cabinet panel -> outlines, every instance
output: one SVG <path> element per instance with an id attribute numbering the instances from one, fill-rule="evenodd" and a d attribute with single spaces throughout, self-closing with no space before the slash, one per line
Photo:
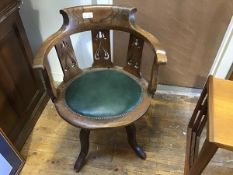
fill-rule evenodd
<path id="1" fill-rule="evenodd" d="M 16 124 L 18 120 L 17 117 L 17 115 L 14 110 L 11 106 L 6 95 L 5 94 L 2 90 L 1 88 L 0 90 L 0 112 L 1 110 L 0 124 L 1 128 L 5 131 L 6 134 L 9 134 L 12 130 L 13 128 Z"/>
<path id="2" fill-rule="evenodd" d="M 30 106 L 32 98 L 36 93 L 37 90 L 35 78 L 29 66 L 30 66 L 28 62 L 25 58 L 24 50 L 22 50 L 23 44 L 18 34 L 17 29 L 14 25 L 9 25 L 11 26 L 7 26 L 9 31 L 5 33 L 4 37 L 0 39 L 0 62 L 1 66 L 0 74 L 3 76 L 0 79 L 1 84 L 2 84 L 5 91 L 13 105 L 19 116 L 20 117 L 24 117 L 26 111 Z"/>
<path id="3" fill-rule="evenodd" d="M 7 1 L 11 3 L 2 11 L 7 14 L 2 16 L 2 12 L 0 15 L 0 63 L 0 126 L 15 145 L 19 148 L 21 147 L 37 120 L 39 115 L 46 103 L 45 94 L 45 90 L 38 73 L 34 72 L 32 68 L 32 62 L 33 56 L 19 14 L 17 0 Z M 2 1 L 1 4 L 6 1 Z"/>
<path id="4" fill-rule="evenodd" d="M 0 10 L 2 10 L 3 9 L 11 3 L 17 1 L 15 0 L 1 0 L 0 6 Z"/>

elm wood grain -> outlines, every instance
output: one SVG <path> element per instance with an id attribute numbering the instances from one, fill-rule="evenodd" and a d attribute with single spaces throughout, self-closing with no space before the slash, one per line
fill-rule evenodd
<path id="1" fill-rule="evenodd" d="M 38 120 L 38 115 L 41 109 L 39 104 L 43 104 L 43 99 L 45 99 L 45 91 L 42 83 L 38 74 L 36 74 L 32 68 L 32 53 L 18 12 L 19 8 L 19 1 L 13 0 L 15 1 L 1 1 L 0 5 L 5 7 L 0 11 L 0 63 L 1 70 L 0 71 L 0 88 L 3 94 L 1 97 L 3 101 L 2 100 L 1 107 L 1 114 L 0 118 L 3 118 L 0 127 L 2 127 L 4 131 L 17 148 L 20 149 L 25 141 L 29 133 L 25 132 L 32 129 L 34 121 Z M 27 125 L 27 123 L 31 123 L 31 125 Z"/>
<path id="2" fill-rule="evenodd" d="M 218 148 L 221 148 L 233 151 L 233 138 L 231 133 L 233 132 L 232 126 L 233 122 L 233 114 L 232 110 L 233 100 L 232 102 L 233 97 L 232 92 L 233 86 L 233 82 L 228 80 L 223 80 L 215 78 L 212 76 L 210 76 L 207 82 L 201 95 L 188 125 L 186 149 L 185 171 L 185 175 L 200 175 L 203 171 L 216 152 Z M 199 145 L 200 137 L 204 127 L 207 123 L 207 133 L 206 138 L 200 152 L 199 151 Z"/>
<path id="3" fill-rule="evenodd" d="M 147 159 L 143 161 L 137 158 L 127 142 L 126 135 L 124 127 L 120 128 L 97 130 L 93 131 L 90 136 L 90 145 L 88 158 L 80 174 L 85 175 L 121 175 L 125 174 L 132 175 L 183 175 L 184 160 L 185 154 L 186 131 L 188 123 L 196 104 L 198 97 L 188 96 L 182 96 L 171 94 L 162 94 L 156 93 L 155 97 L 152 101 L 151 106 L 145 116 L 136 122 L 137 134 L 137 141 L 144 149 L 147 155 Z M 52 102 L 50 101 L 43 112 L 34 129 L 23 148 L 21 153 L 26 160 L 26 164 L 22 170 L 21 175 L 75 175 L 73 167 L 77 154 L 81 149 L 78 135 L 79 129 L 72 126 L 59 117 Z M 233 153 L 223 149 L 219 149 L 204 171 L 202 175 L 232 175 L 233 171 Z"/>
<path id="4" fill-rule="evenodd" d="M 47 81 L 46 86 L 51 97 L 60 116 L 69 123 L 77 127 L 84 129 L 91 129 L 110 128 L 124 126 L 131 124 L 140 118 L 147 110 L 150 104 L 150 97 L 148 93 L 154 94 L 156 89 L 157 77 L 159 75 L 153 75 L 158 73 L 157 69 L 160 64 L 164 64 L 167 60 L 166 53 L 162 48 L 158 40 L 154 36 L 140 28 L 135 23 L 135 18 L 136 8 L 129 8 L 113 6 L 82 6 L 78 7 L 73 7 L 64 9 L 60 11 L 63 17 L 64 22 L 60 30 L 48 38 L 41 46 L 36 55 L 34 62 L 34 69 L 42 69 L 43 73 Z M 74 53 L 71 41 L 70 40 L 70 35 L 85 31 L 92 31 L 93 56 L 94 62 L 91 68 L 86 70 L 90 72 L 92 68 L 110 68 L 115 69 L 127 74 L 124 70 L 132 74 L 127 75 L 139 82 L 143 88 L 142 101 L 132 110 L 122 116 L 114 118 L 102 120 L 92 119 L 87 116 L 83 116 L 73 111 L 66 105 L 65 98 L 66 89 L 72 81 L 73 77 L 81 76 L 81 70 L 77 69 L 72 73 L 69 71 L 76 65 Z M 125 66 L 123 70 L 113 66 L 115 64 L 111 61 L 110 44 L 110 36 L 109 29 L 125 31 L 129 32 L 131 36 L 128 50 L 127 66 Z M 148 42 L 151 47 L 155 57 L 154 65 L 152 71 L 152 75 L 150 83 L 149 90 L 148 89 L 147 83 L 141 76 L 140 68 L 142 52 L 144 41 Z M 55 46 L 63 71 L 65 75 L 64 80 L 57 89 L 54 86 L 48 64 L 47 55 L 54 46 Z M 145 158 L 143 151 L 137 144 L 134 130 L 130 126 L 127 130 L 129 136 L 133 137 L 128 141 L 132 147 L 140 157 Z M 75 170 L 80 171 L 86 154 L 81 151 L 80 155 L 75 165 Z M 85 13 L 92 13 L 92 17 L 85 18 Z M 69 59 L 71 63 L 67 63 Z"/>

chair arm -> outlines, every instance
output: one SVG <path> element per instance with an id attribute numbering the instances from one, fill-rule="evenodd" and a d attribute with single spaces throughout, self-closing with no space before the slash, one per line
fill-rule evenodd
<path id="1" fill-rule="evenodd" d="M 158 76 L 159 64 L 157 63 L 156 56 L 155 57 L 154 61 L 152 65 L 151 75 L 148 87 L 148 92 L 153 96 L 155 93 L 157 89 L 158 80 Z"/>
<path id="2" fill-rule="evenodd" d="M 33 68 L 36 69 L 41 69 L 45 83 L 48 93 L 52 100 L 53 102 L 57 97 L 57 92 L 55 87 L 53 81 L 50 69 L 48 63 L 47 56 L 50 51 L 59 40 L 63 37 L 64 31 L 60 30 L 59 31 L 50 36 L 46 41 L 42 43 L 42 44 L 39 48 L 35 56 L 35 58 L 33 62 Z"/>
<path id="3" fill-rule="evenodd" d="M 138 26 L 134 24 L 130 27 L 132 27 L 136 33 L 137 34 L 142 37 L 145 41 L 147 41 L 152 49 L 155 55 L 154 57 L 154 61 L 152 65 L 152 68 L 151 75 L 148 87 L 148 92 L 153 96 L 157 89 L 158 79 L 158 75 L 159 65 L 168 63 L 167 62 L 167 59 L 166 52 L 162 47 L 158 39 L 150 33 L 144 30 Z"/>
<path id="4" fill-rule="evenodd" d="M 44 69 L 45 58 L 47 58 L 47 56 L 50 51 L 61 38 L 63 37 L 64 31 L 60 30 L 58 31 L 52 35 L 47 39 L 42 44 L 39 48 L 35 56 L 35 58 L 33 62 L 33 68 L 39 68 Z"/>
<path id="5" fill-rule="evenodd" d="M 165 64 L 167 63 L 167 59 L 166 52 L 161 45 L 159 41 L 155 36 L 148 32 L 144 30 L 138 26 L 134 24 L 134 25 L 131 26 L 136 34 L 137 34 L 142 37 L 145 41 L 147 41 L 152 49 L 152 50 L 156 56 L 155 58 L 157 57 L 156 63 L 157 62 L 159 64 Z"/>

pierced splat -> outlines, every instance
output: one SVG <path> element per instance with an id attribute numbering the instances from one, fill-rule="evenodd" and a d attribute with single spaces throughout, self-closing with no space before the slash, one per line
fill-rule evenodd
<path id="1" fill-rule="evenodd" d="M 141 39 L 132 34 L 131 33 L 130 37 L 128 49 L 127 58 L 127 65 L 123 69 L 134 75 L 138 77 L 142 76 L 141 75 L 140 71 L 141 61 L 143 47 L 144 43 L 143 39 Z"/>
<path id="2" fill-rule="evenodd" d="M 111 60 L 110 42 L 110 35 L 109 30 L 92 30 L 92 35 L 93 53 L 93 57 L 94 61 L 93 63 L 93 67 L 112 67 L 113 65 L 112 61 Z"/>
<path id="3" fill-rule="evenodd" d="M 65 38 L 55 45 L 55 49 L 56 49 L 59 60 L 62 67 L 62 68 L 64 75 L 64 81 L 68 81 L 69 80 L 81 72 L 81 70 L 78 65 L 76 59 L 73 47 L 71 41 L 70 37 L 67 37 Z"/>

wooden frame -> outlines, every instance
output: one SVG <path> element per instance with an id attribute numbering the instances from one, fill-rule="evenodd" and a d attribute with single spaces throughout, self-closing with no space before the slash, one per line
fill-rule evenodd
<path id="1" fill-rule="evenodd" d="M 153 96 L 157 88 L 157 81 L 159 65 L 167 63 L 166 53 L 161 46 L 157 38 L 142 29 L 135 24 L 135 18 L 136 8 L 128 8 L 116 6 L 100 5 L 102 6 L 80 6 L 63 9 L 60 12 L 63 16 L 64 23 L 60 29 L 45 41 L 37 52 L 34 62 L 34 68 L 42 70 L 47 88 L 50 96 L 55 105 L 56 109 L 62 118 L 74 126 L 81 128 L 80 135 L 81 150 L 74 167 L 75 171 L 80 171 L 88 152 L 89 146 L 89 139 L 90 129 L 111 128 L 116 127 L 125 126 L 128 137 L 128 142 L 135 152 L 140 158 L 145 159 L 146 155 L 141 147 L 136 143 L 136 129 L 133 122 L 139 119 L 146 112 L 150 105 L 150 96 Z M 65 92 L 71 81 L 86 71 L 92 71 L 92 69 L 113 69 L 126 74 L 138 82 L 143 90 L 141 102 L 132 110 L 122 116 L 116 118 L 100 119 L 92 119 L 87 116 L 83 116 L 71 110 L 65 103 Z M 85 31 L 91 31 L 92 35 L 93 57 L 93 63 L 92 67 L 84 70 L 80 69 L 75 56 L 74 51 L 70 37 L 73 34 Z M 110 43 L 110 30 L 118 30 L 130 33 L 130 39 L 128 48 L 127 61 L 126 65 L 122 68 L 117 67 L 111 59 Z M 64 74 L 64 79 L 61 85 L 56 89 L 52 80 L 47 58 L 48 53 L 54 46 Z M 154 54 L 154 61 L 152 66 L 151 77 L 149 83 L 146 82 L 141 75 L 141 60 L 144 42 L 148 42 Z"/>
<path id="2" fill-rule="evenodd" d="M 7 137 L 2 130 L 1 128 L 0 130 L 0 154 L 1 158 L 3 158 L 10 164 L 12 168 L 9 175 L 18 175 L 22 168 L 25 162 L 13 145 Z M 15 163 L 11 162 L 14 160 L 17 161 L 16 165 L 12 165 Z M 8 155 L 7 156 L 5 152 L 1 152 L 3 151 L 7 151 Z M 1 170 L 1 164 L 0 166 L 0 171 L 1 175 L 2 175 Z"/>
<path id="3" fill-rule="evenodd" d="M 89 129 L 114 128 L 112 127 L 115 127 L 126 126 L 140 118 L 147 110 L 150 104 L 150 99 L 146 91 L 147 84 L 146 80 L 142 79 L 139 79 L 128 73 L 124 71 L 120 68 L 119 67 L 115 67 L 110 69 L 120 71 L 137 80 L 144 90 L 143 94 L 143 98 L 141 102 L 136 106 L 134 110 L 131 111 L 124 116 L 115 118 L 99 120 L 88 118 L 90 117 L 83 116 L 78 114 L 74 112 L 65 104 L 64 97 L 64 93 L 67 86 L 67 84 L 62 83 L 58 88 L 59 94 L 58 98 L 54 103 L 57 110 L 61 117 L 69 123 L 77 127 Z M 91 69 L 86 69 L 88 70 L 83 70 L 83 72 L 92 71 Z M 97 68 L 101 70 L 105 68 Z"/>
<path id="4" fill-rule="evenodd" d="M 209 76 L 206 84 L 204 87 L 188 125 L 187 133 L 185 162 L 184 173 L 186 175 L 200 175 L 208 164 L 218 149 L 219 148 L 225 149 L 233 151 L 232 130 L 232 120 L 229 120 L 233 117 L 232 106 L 232 94 L 233 82 L 226 80 L 219 79 Z M 200 150 L 199 149 L 199 145 L 201 134 L 205 125 L 207 125 L 207 131 L 205 140 Z"/>
<path id="5" fill-rule="evenodd" d="M 34 69 L 42 69 L 49 95 L 54 103 L 59 114 L 67 121 L 73 125 L 78 127 L 92 129 L 125 126 L 138 119 L 144 114 L 149 106 L 149 96 L 153 96 L 157 88 L 158 74 L 159 65 L 164 64 L 167 62 L 166 54 L 157 38 L 145 31 L 135 24 L 135 18 L 136 8 L 129 8 L 116 6 L 103 5 L 99 6 L 80 6 L 63 9 L 60 12 L 63 16 L 64 23 L 60 29 L 43 43 L 36 55 L 34 62 Z M 64 92 L 70 80 L 86 71 L 79 68 L 72 44 L 70 39 L 70 35 L 90 30 L 92 32 L 93 54 L 93 63 L 92 68 L 110 68 L 119 70 L 111 60 L 110 45 L 110 39 L 109 30 L 116 30 L 125 31 L 130 33 L 130 38 L 127 57 L 127 62 L 122 71 L 127 72 L 133 76 L 142 86 L 144 90 L 144 100 L 136 109 L 123 118 L 111 119 L 103 121 L 91 120 L 86 117 L 81 116 L 69 110 L 64 103 Z M 53 47 L 55 47 L 64 75 L 64 80 L 61 86 L 56 89 L 51 78 L 52 76 L 49 67 L 47 57 L 48 54 Z M 152 65 L 151 77 L 148 85 L 141 75 L 141 59 L 144 42 L 150 43 L 149 44 L 154 53 L 154 61 Z"/>
<path id="6" fill-rule="evenodd" d="M 207 109 L 208 107 L 208 80 L 206 84 L 207 85 L 205 85 L 198 101 L 191 118 L 188 125 L 186 141 L 186 148 L 185 163 L 184 174 L 187 175 L 191 175 L 191 169 L 193 169 L 193 167 L 192 167 L 197 160 L 199 152 L 199 147 L 200 137 L 204 127 L 207 121 L 208 117 Z"/>
<path id="7" fill-rule="evenodd" d="M 55 87 L 52 81 L 51 74 L 48 64 L 47 57 L 48 54 L 52 48 L 62 41 L 68 39 L 72 34 L 79 33 L 84 31 L 109 30 L 118 30 L 128 32 L 135 37 L 144 41 L 148 43 L 154 53 L 154 62 L 152 66 L 151 78 L 148 86 L 148 90 L 152 95 L 156 91 L 157 85 L 157 77 L 158 73 L 159 65 L 167 63 L 167 58 L 165 50 L 162 47 L 158 39 L 135 24 L 135 14 L 137 10 L 136 8 L 129 8 L 116 6 L 102 5 L 100 6 L 80 6 L 68 8 L 61 10 L 60 12 L 63 16 L 64 21 L 62 27 L 55 33 L 48 38 L 42 45 L 39 49 L 35 57 L 34 62 L 34 68 L 42 69 L 45 73 L 49 83 L 47 86 L 51 94 L 51 98 L 55 100 L 57 97 L 57 92 Z M 93 18 L 83 18 L 84 13 L 94 13 Z M 129 72 L 135 72 L 132 68 Z M 105 66 L 105 62 L 100 65 Z"/>

